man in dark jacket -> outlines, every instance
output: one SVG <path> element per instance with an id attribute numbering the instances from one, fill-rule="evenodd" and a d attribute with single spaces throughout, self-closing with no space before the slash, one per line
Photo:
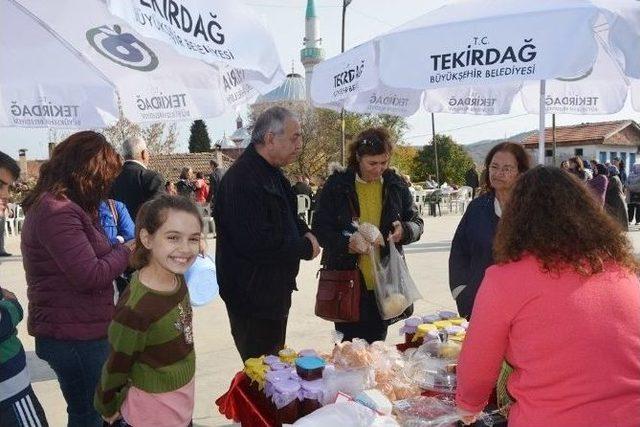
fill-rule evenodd
<path id="1" fill-rule="evenodd" d="M 142 137 L 132 137 L 125 140 L 123 146 L 123 153 L 125 161 L 121 173 L 116 179 L 112 186 L 112 198 L 124 202 L 131 217 L 135 222 L 136 215 L 141 205 L 163 191 L 163 178 L 159 173 L 147 169 L 150 158 L 146 143 Z"/>
<path id="2" fill-rule="evenodd" d="M 473 167 L 469 168 L 465 174 L 465 185 L 472 188 L 472 198 L 475 198 L 476 190 L 480 186 L 478 173 L 476 169 L 475 164 Z"/>
<path id="3" fill-rule="evenodd" d="M 222 179 L 226 171 L 224 168 L 220 167 L 217 161 L 211 159 L 210 166 L 212 172 L 209 177 L 210 186 L 209 193 L 207 200 L 213 204 L 215 197 L 214 197 L 218 190 Z"/>
<path id="4" fill-rule="evenodd" d="M 273 106 L 258 117 L 253 130 L 251 144 L 225 174 L 215 195 L 214 216 L 217 226 L 216 268 L 221 297 L 227 306 L 233 339 L 242 359 L 277 353 L 284 345 L 292 291 L 296 289 L 296 279 L 301 259 L 314 259 L 321 249 L 305 223 L 296 217 L 296 200 L 289 183 L 280 168 L 293 162 L 299 155 L 302 145 L 300 124 L 288 110 Z"/>

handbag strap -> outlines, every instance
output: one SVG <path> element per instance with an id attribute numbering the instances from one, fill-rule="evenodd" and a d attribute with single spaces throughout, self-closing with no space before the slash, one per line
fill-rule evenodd
<path id="1" fill-rule="evenodd" d="M 115 205 L 115 201 L 112 199 L 107 199 L 107 202 L 112 215 L 116 223 L 117 224 L 118 224 L 119 218 L 117 210 Z"/>

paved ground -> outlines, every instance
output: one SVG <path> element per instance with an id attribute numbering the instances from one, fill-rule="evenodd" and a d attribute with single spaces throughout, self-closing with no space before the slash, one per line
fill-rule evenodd
<path id="1" fill-rule="evenodd" d="M 229 421 L 218 413 L 214 400 L 226 390 L 234 373 L 242 368 L 241 360 L 233 345 L 224 304 L 218 299 L 209 306 L 194 310 L 196 352 L 197 356 L 195 426 L 215 426 L 228 425 Z M 455 309 L 455 305 L 449 293 L 447 278 L 447 263 L 452 236 L 460 219 L 459 215 L 446 215 L 441 217 L 425 219 L 425 233 L 422 239 L 407 248 L 407 260 L 411 273 L 424 298 L 416 303 L 416 314 L 425 314 L 441 309 Z M 293 305 L 290 315 L 287 339 L 288 345 L 294 349 L 315 348 L 328 351 L 332 344 L 331 338 L 332 324 L 314 316 L 313 309 L 316 285 L 315 274 L 319 267 L 318 261 L 303 262 L 298 280 L 300 291 L 294 294 Z M 26 333 L 26 321 L 19 325 L 19 335 L 28 353 L 35 390 L 44 407 L 51 426 L 57 427 L 66 425 L 66 406 L 54 376 L 47 366 L 34 355 L 34 339 Z M 26 286 L 21 256 L 1 260 L 0 270 L 0 284 L 15 293 L 26 309 Z M 8 236 L 7 251 L 19 254 L 19 238 Z M 399 342 L 399 323 L 390 329 L 387 341 L 393 343 Z M 640 233 L 635 229 L 629 234 L 637 251 L 640 246 Z M 215 247 L 214 243 L 210 240 L 210 247 Z"/>

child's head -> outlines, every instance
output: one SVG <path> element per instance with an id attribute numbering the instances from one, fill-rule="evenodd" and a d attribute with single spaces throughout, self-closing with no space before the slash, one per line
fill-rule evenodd
<path id="1" fill-rule="evenodd" d="M 153 263 L 174 273 L 181 274 L 185 272 L 192 263 L 199 251 L 202 226 L 202 219 L 195 205 L 185 197 L 166 195 L 162 195 L 145 203 L 141 208 L 136 218 L 136 247 L 131 256 L 131 262 L 134 268 L 139 269 Z"/>

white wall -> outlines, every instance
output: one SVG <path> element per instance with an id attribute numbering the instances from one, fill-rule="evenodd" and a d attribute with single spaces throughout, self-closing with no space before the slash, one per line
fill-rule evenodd
<path id="1" fill-rule="evenodd" d="M 611 153 L 615 152 L 617 157 L 621 157 L 622 159 L 621 153 L 626 153 L 626 160 L 625 164 L 627 173 L 629 172 L 631 164 L 630 159 L 630 154 L 636 154 L 636 162 L 640 162 L 640 156 L 636 147 L 603 145 L 586 145 L 582 146 L 557 147 L 556 153 L 557 155 L 558 163 L 571 157 L 575 156 L 576 149 L 583 148 L 582 160 L 588 160 L 595 159 L 600 162 L 601 162 L 600 152 L 605 152 L 605 157 L 604 162 L 609 162 L 612 160 Z M 530 155 L 537 165 L 537 149 L 529 150 Z M 552 164 L 552 157 L 547 156 L 545 159 L 545 164 L 550 165 Z"/>

